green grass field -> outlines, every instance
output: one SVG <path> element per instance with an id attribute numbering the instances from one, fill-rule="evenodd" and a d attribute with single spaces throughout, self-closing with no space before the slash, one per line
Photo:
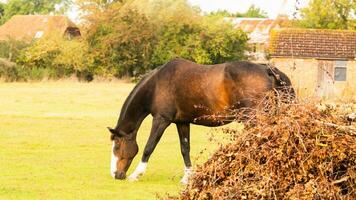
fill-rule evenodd
<path id="1" fill-rule="evenodd" d="M 113 179 L 110 175 L 110 157 L 111 143 L 106 126 L 115 126 L 122 104 L 134 85 L 125 83 L 86 83 L 66 82 L 27 83 L 0 83 L 0 199 L 155 199 L 156 195 L 175 194 L 183 187 L 179 182 L 183 174 L 183 160 L 180 154 L 178 137 L 175 126 L 171 125 L 166 131 L 156 149 L 152 155 L 145 175 L 137 182 L 119 181 Z M 201 163 L 218 147 L 214 142 L 209 141 L 209 136 L 218 131 L 199 126 L 193 126 L 191 132 L 191 156 L 194 164 Z M 129 170 L 129 173 L 134 170 L 141 157 L 142 150 L 147 140 L 151 124 L 151 117 L 148 117 L 142 125 L 138 135 L 138 141 L 140 150 Z M 209 149 L 201 154 L 205 148 Z"/>

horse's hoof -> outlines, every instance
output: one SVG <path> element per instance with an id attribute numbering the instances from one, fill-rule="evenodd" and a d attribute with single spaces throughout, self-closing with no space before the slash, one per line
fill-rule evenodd
<path id="1" fill-rule="evenodd" d="M 188 184 L 188 178 L 184 177 L 183 177 L 180 182 L 181 184 L 186 185 Z"/>
<path id="2" fill-rule="evenodd" d="M 193 172 L 191 168 L 192 167 L 186 167 L 184 171 L 184 175 L 180 182 L 182 183 L 180 184 L 186 185 L 188 184 L 190 176 L 191 176 Z"/>

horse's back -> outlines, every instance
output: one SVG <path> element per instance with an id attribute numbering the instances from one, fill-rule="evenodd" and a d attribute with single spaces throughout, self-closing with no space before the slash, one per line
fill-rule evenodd
<path id="1" fill-rule="evenodd" d="M 165 76 L 166 78 L 170 77 L 170 87 L 174 87 L 174 95 L 179 98 L 179 96 L 184 96 L 187 94 L 203 102 L 202 98 L 206 99 L 210 101 L 215 99 L 219 96 L 218 101 L 222 101 L 226 104 L 230 104 L 235 100 L 231 99 L 238 93 L 241 93 L 243 89 L 245 94 L 260 93 L 272 89 L 272 81 L 270 76 L 268 76 L 267 67 L 246 61 L 233 62 L 214 65 L 202 65 L 194 63 L 190 61 L 180 59 L 172 61 L 168 67 L 169 68 L 173 69 L 174 73 Z M 214 101 L 212 103 L 215 105 L 223 103 Z M 223 101 L 221 97 L 225 97 Z"/>
<path id="2" fill-rule="evenodd" d="M 157 74 L 156 81 L 155 93 L 153 101 L 153 113 L 162 113 L 174 121 L 191 121 L 199 116 L 210 115 L 220 112 L 234 105 L 241 100 L 241 106 L 246 104 L 248 96 L 253 96 L 268 89 L 270 82 L 267 78 L 263 78 L 265 74 L 262 66 L 256 66 L 255 64 L 247 62 L 237 62 L 214 65 L 201 65 L 182 59 L 174 59 L 161 68 Z"/>

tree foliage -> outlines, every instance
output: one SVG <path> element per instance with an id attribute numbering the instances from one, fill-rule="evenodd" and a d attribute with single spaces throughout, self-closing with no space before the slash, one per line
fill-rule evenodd
<path id="1" fill-rule="evenodd" d="M 217 11 L 211 12 L 207 15 L 213 16 L 224 17 L 236 17 L 240 18 L 244 17 L 249 18 L 266 18 L 268 17 L 267 13 L 263 10 L 259 8 L 252 4 L 246 12 L 242 12 L 230 13 L 229 11 L 225 10 L 219 10 Z"/>
<path id="2" fill-rule="evenodd" d="M 54 72 L 52 76 L 54 78 L 59 78 L 63 76 L 69 75 L 73 73 L 80 73 L 89 70 L 90 65 L 91 67 L 92 60 L 91 56 L 88 51 L 88 47 L 87 43 L 79 39 L 71 40 L 64 39 L 60 33 L 53 32 L 53 33 L 35 42 L 30 46 L 26 48 L 21 50 L 20 54 L 17 59 L 17 64 L 25 67 L 29 69 L 36 69 L 36 68 L 52 70 Z"/>
<path id="3" fill-rule="evenodd" d="M 0 42 L 0 58 L 3 58 L 8 60 L 9 61 L 16 61 L 17 58 L 22 50 L 29 46 L 30 45 L 22 41 L 19 41 L 9 38 L 9 40 Z"/>
<path id="4" fill-rule="evenodd" d="M 71 0 L 10 0 L 5 4 L 4 5 L 3 10 L 3 14 L 1 18 L 1 23 L 4 23 L 14 15 L 23 14 L 21 15 L 34 14 L 39 14 L 58 13 L 62 13 L 67 9 L 71 2 Z M 1 8 L 0 6 L 0 10 L 1 12 Z"/>
<path id="5" fill-rule="evenodd" d="M 210 25 L 210 23 L 207 24 L 205 30 L 200 36 L 200 40 L 202 44 L 202 49 L 207 53 L 209 57 L 206 61 L 201 63 L 213 64 L 222 63 L 227 61 L 240 60 L 244 59 L 245 57 L 244 53 L 247 48 L 247 44 L 248 36 L 243 31 L 234 28 L 231 24 L 223 22 L 218 23 L 220 24 Z M 195 60 L 199 62 L 196 58 Z"/>
<path id="6" fill-rule="evenodd" d="M 355 15 L 356 13 L 356 0 L 311 0 L 308 6 L 300 10 L 300 14 L 302 18 L 298 25 L 305 28 L 330 29 L 356 29 Z"/>
<path id="7" fill-rule="evenodd" d="M 0 21 L 1 21 L 4 15 L 5 9 L 5 4 L 1 2 L 0 3 Z"/>
<path id="8" fill-rule="evenodd" d="M 248 10 L 244 13 L 237 13 L 233 16 L 237 17 L 241 17 L 258 18 L 267 18 L 268 16 L 266 12 L 259 8 L 254 5 L 251 5 Z"/>
<path id="9" fill-rule="evenodd" d="M 87 34 L 87 40 L 90 46 L 91 52 L 94 57 L 94 64 L 96 69 L 96 73 L 103 74 L 109 74 L 121 76 L 132 76 L 137 73 L 142 72 L 147 68 L 150 55 L 152 51 L 153 29 L 146 16 L 140 13 L 134 8 L 123 8 L 123 4 L 117 3 L 111 6 L 103 12 L 99 13 L 93 24 L 89 28 Z"/>
<path id="10" fill-rule="evenodd" d="M 180 57 L 195 61 L 199 63 L 211 64 L 240 59 L 244 58 L 244 51 L 246 47 L 247 35 L 240 30 L 234 29 L 232 25 L 225 22 L 210 21 L 201 15 L 198 9 L 191 7 L 186 0 L 155 0 L 149 1 L 138 0 L 134 1 L 115 2 L 110 4 L 99 4 L 95 2 L 83 4 L 90 14 L 86 16 L 87 26 L 87 40 L 90 46 L 90 50 L 94 56 L 94 65 L 97 72 L 119 76 L 132 76 L 146 71 L 161 65 L 173 58 Z"/>
<path id="11" fill-rule="evenodd" d="M 137 76 L 163 64 L 176 57 L 185 58 L 203 64 L 213 64 L 243 59 L 248 38 L 246 34 L 229 23 L 222 20 L 217 21 L 205 16 L 201 15 L 200 10 L 189 5 L 186 0 L 123 0 L 119 1 L 99 0 L 80 0 L 79 4 L 83 10 L 84 27 L 82 31 L 82 39 L 64 40 L 60 35 L 52 34 L 34 42 L 28 47 L 21 51 L 16 63 L 25 69 L 40 69 L 62 77 L 71 73 L 82 74 L 123 77 L 124 76 Z"/>

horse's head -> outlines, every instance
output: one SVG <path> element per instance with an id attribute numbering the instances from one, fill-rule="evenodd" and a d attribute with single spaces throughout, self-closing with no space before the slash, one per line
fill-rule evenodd
<path id="1" fill-rule="evenodd" d="M 138 146 L 134 136 L 133 135 L 129 135 L 123 132 L 116 130 L 117 129 L 108 128 L 111 134 L 111 139 L 113 143 L 112 147 L 111 166 L 111 175 L 116 179 L 125 179 L 126 177 L 126 173 L 131 164 L 132 161 L 138 152 Z"/>
<path id="2" fill-rule="evenodd" d="M 268 65 L 265 66 L 269 66 L 268 69 L 268 74 L 274 78 L 275 88 L 277 91 L 282 92 L 283 96 L 283 99 L 290 103 L 291 100 L 295 100 L 296 96 L 296 94 L 291 81 L 289 77 L 284 73 L 277 68 L 276 67 L 272 67 Z"/>

